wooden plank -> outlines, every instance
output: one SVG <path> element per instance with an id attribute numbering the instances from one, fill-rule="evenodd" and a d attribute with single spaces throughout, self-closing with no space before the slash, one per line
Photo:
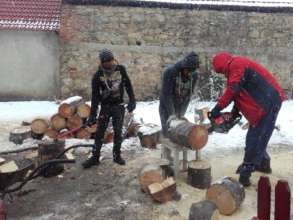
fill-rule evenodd
<path id="1" fill-rule="evenodd" d="M 269 178 L 264 176 L 261 176 L 258 183 L 257 202 L 257 215 L 259 219 L 264 220 L 270 220 L 271 202 L 271 187 Z"/>
<path id="2" fill-rule="evenodd" d="M 290 201 L 291 195 L 289 186 L 287 181 L 281 180 L 279 180 L 275 188 L 275 220 L 290 220 Z"/>

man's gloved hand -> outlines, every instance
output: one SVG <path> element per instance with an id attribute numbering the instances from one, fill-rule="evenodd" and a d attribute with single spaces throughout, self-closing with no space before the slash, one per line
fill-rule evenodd
<path id="1" fill-rule="evenodd" d="M 94 116 L 89 116 L 88 120 L 86 121 L 85 126 L 91 126 L 95 124 L 96 124 L 96 117 Z"/>
<path id="2" fill-rule="evenodd" d="M 216 118 L 220 116 L 221 115 L 220 110 L 221 112 L 221 109 L 217 104 L 211 111 L 209 114 L 211 118 Z"/>
<path id="3" fill-rule="evenodd" d="M 239 111 L 239 110 L 234 104 L 232 111 L 231 111 L 233 119 L 235 119 L 242 116 L 240 114 Z"/>
<path id="4" fill-rule="evenodd" d="M 133 112 L 136 107 L 136 103 L 134 102 L 129 102 L 127 106 L 127 109 L 129 113 Z"/>

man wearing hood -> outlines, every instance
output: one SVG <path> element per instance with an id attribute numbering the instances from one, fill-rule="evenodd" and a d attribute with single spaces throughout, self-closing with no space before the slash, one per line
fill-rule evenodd
<path id="1" fill-rule="evenodd" d="M 250 125 L 247 134 L 245 152 L 243 162 L 238 168 L 236 172 L 240 174 L 239 181 L 245 186 L 249 186 L 251 173 L 256 170 L 262 172 L 271 173 L 270 158 L 266 150 L 269 141 L 275 126 L 276 119 L 282 102 L 285 98 L 284 92 L 272 73 L 271 73 L 261 65 L 245 57 L 239 56 L 233 56 L 228 52 L 220 52 L 213 57 L 213 68 L 215 72 L 224 74 L 227 79 L 227 86 L 225 92 L 219 99 L 216 105 L 211 112 L 211 117 L 215 118 L 220 115 L 220 111 L 234 101 L 233 113 L 240 111 L 248 121 Z"/>
<path id="2" fill-rule="evenodd" d="M 162 79 L 162 84 L 160 96 L 160 101 L 159 110 L 162 128 L 162 132 L 164 136 L 167 136 L 167 121 L 170 116 L 182 117 L 185 113 L 189 103 L 197 78 L 197 74 L 195 71 L 199 66 L 199 60 L 198 56 L 195 52 L 191 52 L 183 59 L 179 61 L 175 64 L 169 67 L 164 71 Z"/>
<path id="3" fill-rule="evenodd" d="M 125 110 L 123 102 L 124 88 L 128 94 L 129 100 L 127 107 L 128 112 L 130 113 L 136 108 L 136 103 L 131 82 L 123 65 L 119 65 L 117 61 L 115 60 L 112 52 L 108 49 L 104 49 L 99 53 L 100 65 L 98 70 L 93 77 L 92 82 L 92 89 L 91 112 L 90 116 L 87 122 L 88 126 L 97 122 L 97 129 L 95 139 L 95 144 L 92 152 L 92 156 L 82 164 L 84 168 L 88 168 L 94 165 L 98 165 L 99 161 L 100 153 L 103 142 L 104 134 L 107 128 L 110 118 L 112 118 L 112 121 L 114 132 L 113 161 L 121 165 L 125 165 L 125 160 L 121 157 L 122 129 Z M 100 112 L 98 118 L 96 120 L 98 105 L 101 104 Z"/>

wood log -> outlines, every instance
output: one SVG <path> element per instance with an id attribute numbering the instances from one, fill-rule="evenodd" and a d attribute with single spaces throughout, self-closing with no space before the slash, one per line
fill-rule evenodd
<path id="1" fill-rule="evenodd" d="M 206 193 L 206 198 L 216 204 L 218 208 L 220 213 L 224 215 L 230 215 L 232 214 L 239 208 L 245 197 L 245 191 L 243 186 L 236 180 L 230 177 L 225 177 L 221 179 L 212 184 L 209 188 Z"/>
<path id="2" fill-rule="evenodd" d="M 53 139 L 57 139 L 59 133 L 57 133 L 59 132 L 51 128 L 50 128 L 45 132 L 44 136 L 46 136 Z"/>
<path id="3" fill-rule="evenodd" d="M 213 202 L 206 200 L 195 203 L 193 203 L 190 209 L 189 220 L 219 220 L 219 212 L 216 205 Z"/>
<path id="4" fill-rule="evenodd" d="M 77 132 L 76 136 L 77 138 L 82 139 L 89 139 L 91 137 L 91 133 L 89 132 L 85 129 L 81 129 Z"/>
<path id="5" fill-rule="evenodd" d="M 201 189 L 206 189 L 210 186 L 211 182 L 211 168 L 210 164 L 206 161 L 200 160 L 194 160 L 196 161 L 189 162 L 187 171 L 188 179 L 187 183 L 194 187 Z"/>
<path id="6" fill-rule="evenodd" d="M 43 135 L 47 130 L 49 126 L 48 122 L 44 119 L 39 119 L 41 118 L 37 119 L 36 119 L 32 121 L 31 126 L 32 136 L 34 135 L 32 134 L 41 135 Z"/>
<path id="7" fill-rule="evenodd" d="M 58 109 L 58 113 L 63 117 L 65 118 L 69 118 L 73 116 L 76 112 L 77 106 L 83 103 L 84 102 L 82 98 L 83 97 L 77 96 L 73 96 L 75 97 L 71 97 L 61 102 L 61 103 Z"/>
<path id="8" fill-rule="evenodd" d="M 140 126 L 137 133 L 140 140 L 140 142 L 143 147 L 151 148 L 152 149 L 156 148 L 157 143 L 159 140 L 161 129 L 160 127 L 154 124 L 147 124 Z"/>
<path id="9" fill-rule="evenodd" d="M 160 183 L 154 183 L 148 186 L 148 189 L 152 197 L 157 201 L 163 203 L 174 200 L 174 199 L 176 195 L 176 184 L 175 180 L 172 177 L 168 178 Z"/>
<path id="10" fill-rule="evenodd" d="M 84 119 L 84 118 L 88 118 L 90 115 L 91 108 L 88 104 L 84 103 L 83 103 L 77 106 L 77 113 L 80 117 Z"/>
<path id="11" fill-rule="evenodd" d="M 94 134 L 96 133 L 97 128 L 97 124 L 95 124 L 91 126 L 85 128 L 89 133 Z"/>
<path id="12" fill-rule="evenodd" d="M 44 162 L 48 160 L 55 159 L 57 155 L 64 151 L 65 147 L 65 141 L 63 140 L 59 140 L 57 141 L 42 141 L 38 146 L 38 164 L 42 164 Z M 48 177 L 57 175 L 63 172 L 64 168 L 64 165 L 62 164 L 54 164 L 56 165 L 52 165 L 41 172 L 44 177 Z M 62 157 L 63 159 L 66 157 Z"/>
<path id="13" fill-rule="evenodd" d="M 69 130 L 74 128 L 78 128 L 82 126 L 82 119 L 76 114 L 72 116 L 73 117 L 68 118 L 66 125 L 66 126 Z"/>
<path id="14" fill-rule="evenodd" d="M 57 131 L 64 129 L 66 126 L 66 119 L 59 114 L 54 114 L 51 118 L 50 120 L 51 124 L 51 128 Z"/>
<path id="15" fill-rule="evenodd" d="M 141 189 L 145 192 L 149 192 L 148 190 L 148 186 L 154 183 L 160 183 L 163 181 L 162 170 L 160 166 L 156 164 L 147 164 L 142 167 L 139 173 L 139 181 Z"/>
<path id="16" fill-rule="evenodd" d="M 187 120 L 175 118 L 167 122 L 168 130 L 168 137 L 175 143 L 182 146 L 187 147 L 188 147 L 193 150 L 197 150 L 203 148 L 206 144 L 208 140 L 208 131 L 205 126 L 201 125 L 196 125 L 192 123 L 187 121 Z"/>
<path id="17" fill-rule="evenodd" d="M 29 126 L 23 126 L 15 128 L 10 132 L 9 138 L 9 141 L 14 142 L 16 144 L 22 144 L 24 140 L 31 137 L 31 127 Z"/>

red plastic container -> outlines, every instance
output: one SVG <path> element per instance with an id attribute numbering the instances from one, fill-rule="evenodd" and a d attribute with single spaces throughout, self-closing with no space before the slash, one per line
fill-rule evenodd
<path id="1" fill-rule="evenodd" d="M 0 199 L 0 220 L 6 220 L 6 210 L 5 209 L 3 200 Z"/>

